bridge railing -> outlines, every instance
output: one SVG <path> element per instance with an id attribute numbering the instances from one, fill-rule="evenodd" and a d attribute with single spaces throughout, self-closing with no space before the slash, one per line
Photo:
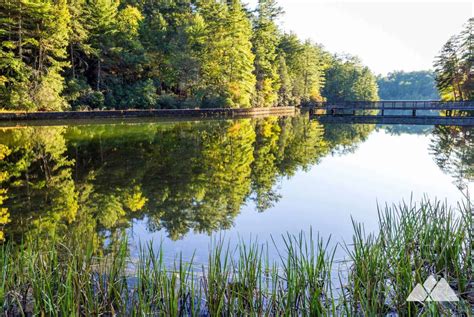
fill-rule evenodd
<path id="1" fill-rule="evenodd" d="M 413 109 L 424 110 L 422 109 L 431 110 L 474 110 L 474 101 L 343 101 L 341 102 L 320 102 L 316 103 L 315 108 L 328 109 L 332 109 L 336 108 L 343 109 L 356 109 L 365 110 L 384 109 L 388 110 L 392 109 L 395 110 L 408 110 Z"/>

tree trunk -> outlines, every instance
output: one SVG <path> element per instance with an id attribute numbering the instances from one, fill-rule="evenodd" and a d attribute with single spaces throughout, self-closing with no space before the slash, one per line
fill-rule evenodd
<path id="1" fill-rule="evenodd" d="M 75 69 L 74 56 L 74 52 L 73 45 L 71 42 L 70 47 L 71 63 L 72 77 L 74 80 L 76 76 L 75 75 Z"/>
<path id="2" fill-rule="evenodd" d="M 97 78 L 97 85 L 96 90 L 99 91 L 100 89 L 101 72 L 101 62 L 99 57 L 98 61 L 98 65 Z"/>
<path id="3" fill-rule="evenodd" d="M 19 44 L 19 57 L 22 62 L 23 55 L 22 46 L 22 9 L 22 4 L 20 0 L 19 5 L 19 29 L 18 33 L 19 39 L 18 38 Z"/>

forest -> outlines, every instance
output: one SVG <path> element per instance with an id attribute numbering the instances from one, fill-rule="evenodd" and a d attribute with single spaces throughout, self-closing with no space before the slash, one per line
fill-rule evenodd
<path id="1" fill-rule="evenodd" d="M 299 39 L 295 34 L 282 32 L 277 22 L 283 13 L 275 0 L 259 0 L 256 9 L 250 9 L 239 0 L 218 1 L 212 0 L 5 0 L 0 2 L 0 110 L 52 111 L 94 109 L 232 107 L 260 107 L 298 105 L 325 100 L 378 100 L 376 78 L 356 57 L 331 55 L 319 44 Z"/>
<path id="2" fill-rule="evenodd" d="M 414 71 L 410 72 L 400 71 L 397 71 L 390 73 L 386 76 L 377 76 L 377 82 L 379 90 L 379 95 L 381 100 L 439 100 L 439 95 L 436 88 L 435 75 L 432 71 Z"/>

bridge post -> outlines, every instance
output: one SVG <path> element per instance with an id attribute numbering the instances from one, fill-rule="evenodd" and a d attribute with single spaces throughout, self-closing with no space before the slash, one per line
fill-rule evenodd
<path id="1" fill-rule="evenodd" d="M 416 109 L 413 109 L 412 112 L 412 116 L 415 117 L 416 115 Z"/>

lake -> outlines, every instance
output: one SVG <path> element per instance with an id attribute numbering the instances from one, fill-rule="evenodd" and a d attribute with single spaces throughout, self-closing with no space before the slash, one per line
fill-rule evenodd
<path id="1" fill-rule="evenodd" d="M 311 230 L 332 241 L 333 245 L 344 242 L 350 243 L 353 231 L 351 219 L 364 223 L 367 233 L 377 229 L 377 206 L 397 204 L 403 200 L 417 202 L 425 196 L 447 201 L 454 206 L 474 184 L 474 129 L 466 127 L 348 125 L 325 125 L 302 115 L 294 117 L 270 117 L 258 119 L 157 122 L 124 121 L 117 123 L 73 123 L 69 125 L 8 127 L 0 128 L 1 185 L 4 211 L 9 214 L 10 222 L 1 227 L 6 240 L 37 239 L 52 235 L 69 240 L 93 239 L 96 248 L 105 250 L 124 233 L 128 234 L 131 254 L 136 254 L 138 244 L 149 241 L 162 245 L 166 258 L 170 261 L 180 254 L 199 263 L 206 263 L 210 241 L 220 237 L 232 244 L 252 240 L 280 244 L 282 234 Z M 278 257 L 277 252 L 272 248 L 271 257 Z"/>

